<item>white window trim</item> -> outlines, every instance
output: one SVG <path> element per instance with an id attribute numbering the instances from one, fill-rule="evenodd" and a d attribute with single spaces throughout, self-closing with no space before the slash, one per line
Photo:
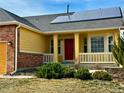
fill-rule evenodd
<path id="1" fill-rule="evenodd" d="M 112 34 L 108 34 L 107 37 L 107 50 L 108 48 L 107 52 L 109 52 L 109 43 L 108 40 L 109 42 L 109 37 L 112 36 L 113 38 L 113 45 L 114 43 L 114 35 Z"/>
<path id="2" fill-rule="evenodd" d="M 113 36 L 113 41 L 114 39 L 114 35 L 111 33 L 106 33 L 105 35 L 97 34 L 91 35 L 93 34 L 88 34 L 87 37 L 87 52 L 89 52 L 90 54 L 91 50 L 91 39 L 92 37 L 103 36 L 104 38 L 104 52 L 109 52 L 109 49 L 108 44 L 109 46 L 108 42 L 109 44 L 108 39 L 109 36 Z"/>
<path id="3" fill-rule="evenodd" d="M 60 40 L 60 53 L 58 53 L 60 55 L 64 54 L 62 53 L 62 41 Z M 53 40 L 53 39 L 50 39 L 50 53 L 51 53 L 51 40 Z M 53 43 L 53 50 L 54 50 L 54 43 Z M 54 51 L 53 52 L 54 53 Z M 54 41 L 53 41 L 54 42 Z M 59 47 L 59 46 L 58 46 Z"/>
<path id="4" fill-rule="evenodd" d="M 123 34 L 124 36 L 124 30 L 120 30 L 120 37 L 124 37 Z"/>
<path id="5" fill-rule="evenodd" d="M 105 37 L 100 35 L 98 36 L 91 36 L 90 39 L 90 44 L 91 42 L 91 38 L 100 37 L 102 37 L 104 41 L 103 44 L 104 42 L 103 47 L 105 53 Z M 90 45 L 91 51 L 92 49 Z"/>
<path id="6" fill-rule="evenodd" d="M 95 35 L 88 35 L 87 43 L 88 41 L 87 45 L 88 43 L 87 47 L 88 45 L 88 51 L 90 54 L 91 50 L 91 39 L 92 37 L 96 37 L 99 36 L 104 37 L 104 53 L 105 51 L 105 35 L 97 34 L 93 34 Z"/>

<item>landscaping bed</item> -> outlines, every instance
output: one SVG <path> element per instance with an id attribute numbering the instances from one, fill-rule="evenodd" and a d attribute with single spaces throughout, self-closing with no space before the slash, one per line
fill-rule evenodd
<path id="1" fill-rule="evenodd" d="M 14 75 L 15 76 L 34 76 L 36 71 L 37 71 L 37 68 L 30 68 L 28 69 L 22 69 L 17 71 Z"/>
<path id="2" fill-rule="evenodd" d="M 124 83 L 118 80 L 115 81 L 109 73 L 105 71 L 100 71 L 90 72 L 89 69 L 81 67 L 75 68 L 77 67 L 66 67 L 58 63 L 48 63 L 50 64 L 43 65 L 37 69 L 31 69 L 21 70 L 14 74 L 14 76 L 33 76 L 33 78 L 11 78 L 6 78 L 0 79 L 0 93 L 124 93 Z M 46 79 L 43 79 L 44 78 Z"/>
<path id="3" fill-rule="evenodd" d="M 124 79 L 124 68 L 106 68 L 105 70 L 113 76 L 113 78 L 122 79 Z"/>
<path id="4" fill-rule="evenodd" d="M 94 80 L 90 80 L 84 81 L 86 80 L 72 79 L 53 79 L 49 80 L 45 79 L 36 78 L 32 79 L 0 79 L 0 93 L 124 93 L 124 85 L 117 82 L 111 81 L 106 81 Z"/>

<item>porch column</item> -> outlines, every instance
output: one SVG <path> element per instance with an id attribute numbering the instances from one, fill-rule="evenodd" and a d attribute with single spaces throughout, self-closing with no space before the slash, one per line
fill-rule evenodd
<path id="1" fill-rule="evenodd" d="M 58 35 L 56 34 L 55 33 L 53 37 L 54 47 L 54 62 L 58 62 Z"/>
<path id="2" fill-rule="evenodd" d="M 75 43 L 75 57 L 76 63 L 79 62 L 79 33 L 75 33 L 74 35 Z"/>
<path id="3" fill-rule="evenodd" d="M 116 31 L 114 34 L 114 41 L 118 46 L 118 41 L 119 35 Z"/>

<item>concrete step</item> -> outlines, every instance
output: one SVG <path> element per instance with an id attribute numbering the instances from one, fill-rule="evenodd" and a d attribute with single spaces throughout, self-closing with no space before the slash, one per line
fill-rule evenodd
<path id="1" fill-rule="evenodd" d="M 70 66 L 74 66 L 76 64 L 73 62 L 64 62 L 66 61 L 62 62 L 63 65 L 69 67 Z"/>

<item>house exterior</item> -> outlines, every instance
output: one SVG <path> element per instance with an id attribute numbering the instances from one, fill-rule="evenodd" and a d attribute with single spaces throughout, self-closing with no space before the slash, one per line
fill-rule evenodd
<path id="1" fill-rule="evenodd" d="M 112 55 L 112 45 L 113 41 L 118 42 L 118 37 L 122 28 L 123 31 L 123 18 L 121 10 L 119 7 L 110 8 L 91 10 L 76 12 L 64 13 L 58 14 L 44 15 L 38 16 L 20 17 L 6 10 L 1 8 L 0 11 L 0 74 L 15 73 L 18 69 L 25 68 L 35 67 L 39 66 L 44 63 L 51 62 L 60 62 L 60 63 L 64 62 L 85 63 L 91 63 L 89 64 L 98 63 L 108 63 L 106 64 L 114 63 L 114 59 Z"/>

